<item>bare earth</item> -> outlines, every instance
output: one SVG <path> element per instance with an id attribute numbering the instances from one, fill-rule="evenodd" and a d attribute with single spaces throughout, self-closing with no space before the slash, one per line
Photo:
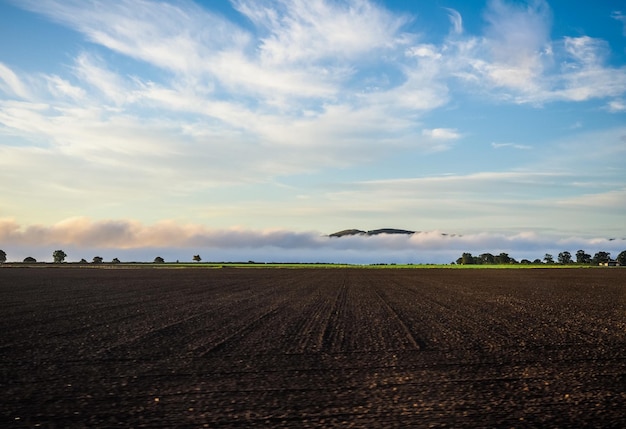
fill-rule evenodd
<path id="1" fill-rule="evenodd" d="M 160 427 L 272 427 L 364 427 L 368 428 L 445 427 L 626 427 L 626 269 L 491 269 L 469 270 L 432 269 L 140 269 L 46 268 L 0 267 L 0 427 Z"/>

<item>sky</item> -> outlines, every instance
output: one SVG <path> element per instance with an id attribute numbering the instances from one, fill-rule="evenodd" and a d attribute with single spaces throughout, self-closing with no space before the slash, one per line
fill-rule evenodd
<path id="1" fill-rule="evenodd" d="M 235 260 L 374 263 L 383 262 L 451 262 L 463 253 L 506 252 L 516 258 L 541 259 L 546 252 L 609 251 L 614 258 L 626 245 L 626 3 L 610 0 L 587 2 L 528 0 L 307 0 L 0 0 L 0 247 L 11 261 L 29 256 L 51 261 L 53 249 L 65 249 L 69 261 L 96 257 L 151 261 L 158 254 L 170 260 L 188 261 L 197 253 L 205 260 Z M 347 229 L 403 228 L 420 232 L 411 236 L 328 238 L 327 234 Z"/>

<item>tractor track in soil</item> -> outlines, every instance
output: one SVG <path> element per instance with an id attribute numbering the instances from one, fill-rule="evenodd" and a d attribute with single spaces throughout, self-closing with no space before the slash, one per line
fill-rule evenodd
<path id="1" fill-rule="evenodd" d="M 2 312 L 0 346 L 0 426 L 5 427 L 280 427 L 544 427 L 624 427 L 626 403 L 626 270 L 381 270 L 359 269 L 198 269 L 178 270 L 12 269 L 0 269 L 0 296 Z"/>

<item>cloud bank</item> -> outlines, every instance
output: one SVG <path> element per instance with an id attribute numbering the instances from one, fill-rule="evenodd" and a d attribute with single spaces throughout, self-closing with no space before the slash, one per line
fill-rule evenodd
<path id="1" fill-rule="evenodd" d="M 27 256 L 33 256 L 42 261 L 51 260 L 52 251 L 60 248 L 65 250 L 71 262 L 84 258 L 89 261 L 96 255 L 110 259 L 117 257 L 126 261 L 151 261 L 158 255 L 170 260 L 190 261 L 193 255 L 200 254 L 205 261 L 313 262 L 360 263 L 448 263 L 454 261 L 464 252 L 497 254 L 504 252 L 517 259 L 542 259 L 546 252 L 555 255 L 566 249 L 573 254 L 580 248 L 593 255 L 596 251 L 608 251 L 614 256 L 626 249 L 626 238 L 604 238 L 558 237 L 531 232 L 513 234 L 479 233 L 460 235 L 432 231 L 418 232 L 412 235 L 391 235 L 331 237 L 319 232 L 297 232 L 284 230 L 212 229 L 192 224 L 182 225 L 168 220 L 149 225 L 132 220 L 96 221 L 84 218 L 71 218 L 50 226 L 22 226 L 10 219 L 0 219 L 0 242 L 10 261 L 18 261 Z"/>

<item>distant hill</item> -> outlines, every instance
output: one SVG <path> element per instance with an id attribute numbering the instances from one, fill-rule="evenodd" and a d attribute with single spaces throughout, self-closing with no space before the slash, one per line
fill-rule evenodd
<path id="1" fill-rule="evenodd" d="M 349 229 L 336 232 L 330 235 L 330 237 L 340 237 L 358 235 L 367 235 L 369 236 L 383 234 L 401 234 L 410 235 L 415 233 L 415 231 L 405 230 L 403 229 L 387 228 L 365 231 L 357 229 Z"/>
<path id="2" fill-rule="evenodd" d="M 339 231 L 329 235 L 331 236 L 329 237 L 339 237 L 357 235 L 366 235 L 367 233 L 366 231 L 355 229 L 347 229 L 345 230 Z"/>

